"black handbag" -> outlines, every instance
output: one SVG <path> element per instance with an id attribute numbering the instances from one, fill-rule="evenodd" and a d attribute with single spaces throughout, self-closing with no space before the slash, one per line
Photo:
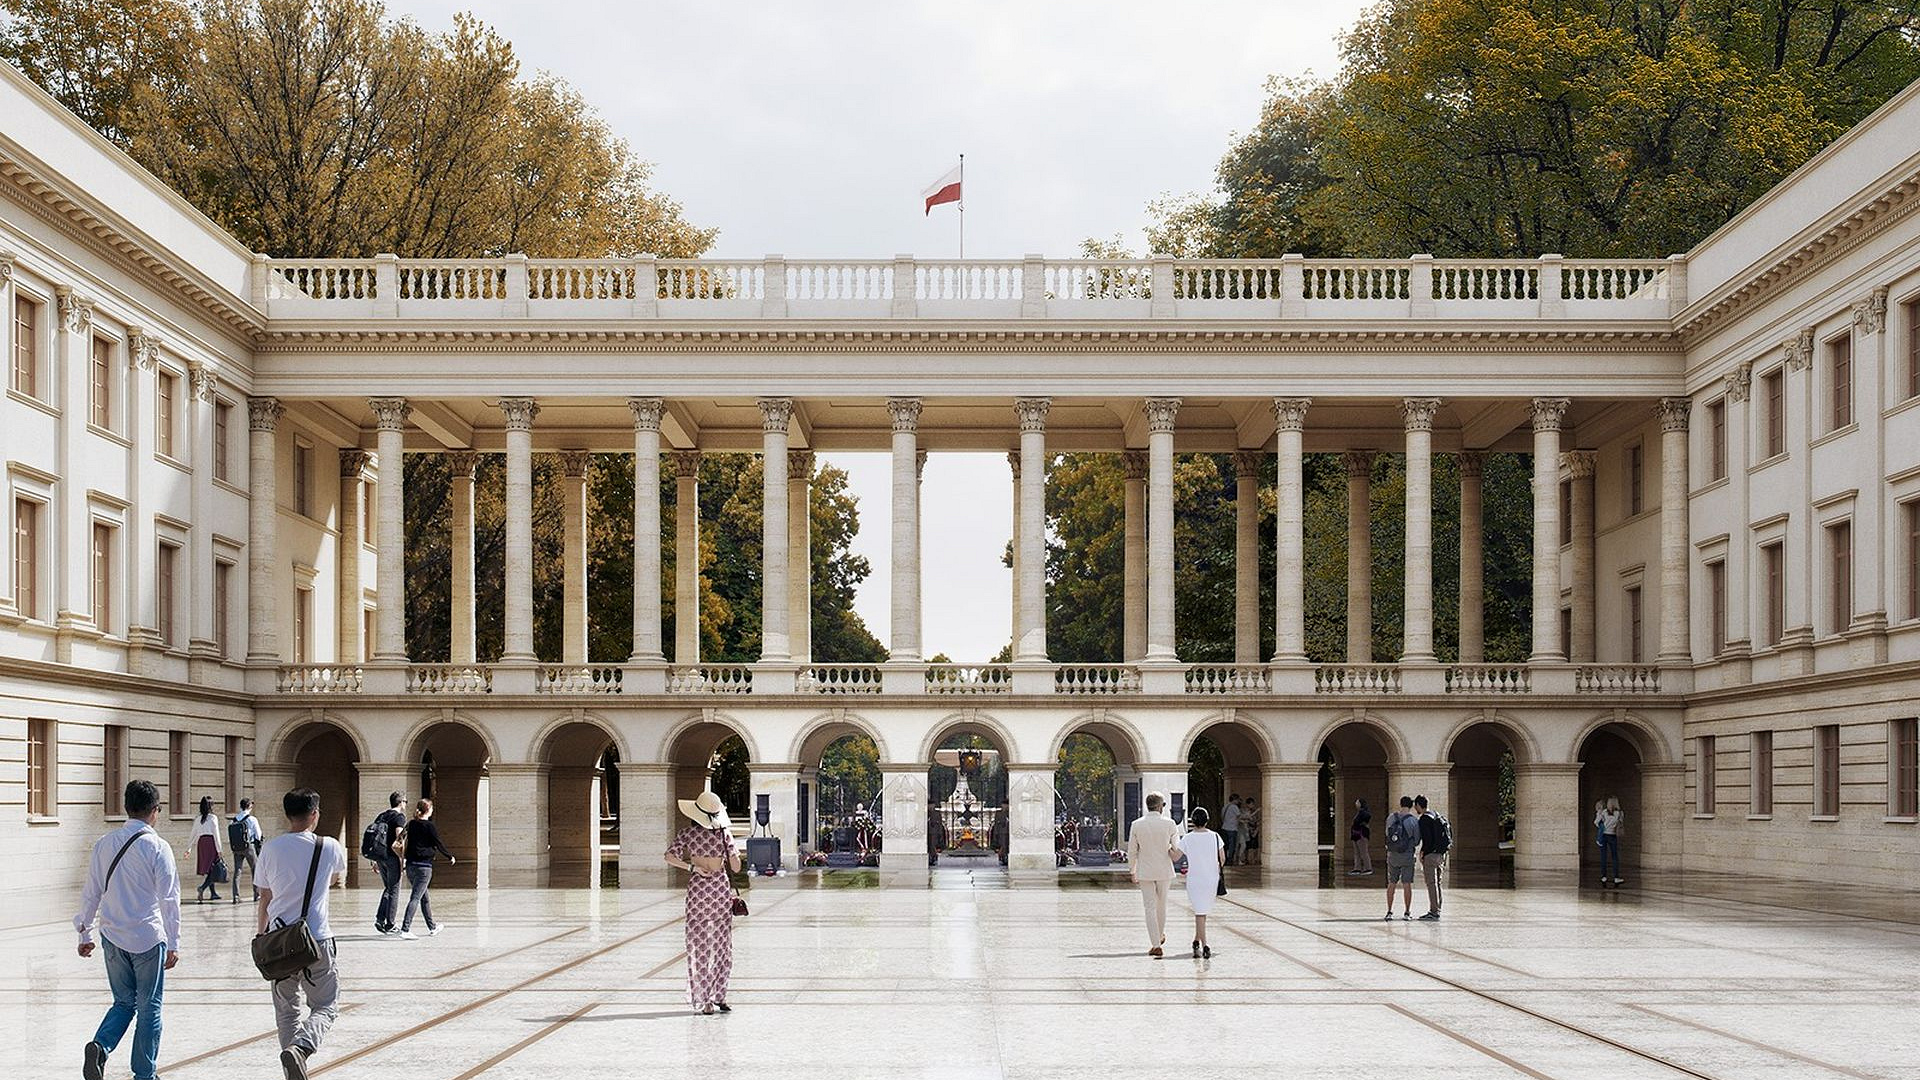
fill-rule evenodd
<path id="1" fill-rule="evenodd" d="M 211 867 L 210 880 L 214 883 L 228 883 L 230 875 L 225 860 L 217 858 Z"/>
<path id="2" fill-rule="evenodd" d="M 1216 896 L 1223 896 L 1227 895 L 1227 886 L 1223 876 L 1217 881 L 1216 890 Z"/>
<path id="3" fill-rule="evenodd" d="M 321 958 L 320 946 L 311 933 L 307 920 L 324 839 L 315 836 L 313 854 L 300 917 L 297 921 L 274 928 L 253 938 L 251 944 L 252 958 L 261 975 L 269 981 L 276 982 L 302 973 Z"/>

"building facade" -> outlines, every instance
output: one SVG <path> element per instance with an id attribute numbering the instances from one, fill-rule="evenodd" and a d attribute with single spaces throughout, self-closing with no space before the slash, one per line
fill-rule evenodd
<path id="1" fill-rule="evenodd" d="M 1499 858 L 1499 775 L 1509 754 L 1515 806 L 1510 856 L 1521 883 L 1569 881 L 1588 854 L 1592 802 L 1617 795 L 1629 810 L 1629 866 L 1842 880 L 1909 866 L 1920 850 L 1915 723 L 1920 677 L 1920 216 L 1920 88 L 1910 88 L 1690 253 L 1653 260 L 1047 260 L 271 259 L 249 253 L 7 67 L 0 70 L 0 289 L 9 377 L 0 434 L 7 484 L 0 570 L 0 851 L 20 857 L 8 893 L 71 887 L 126 777 L 160 781 L 183 840 L 192 801 L 311 785 L 348 841 L 392 791 L 433 791 L 465 884 L 514 886 L 597 882 L 605 763 L 618 758 L 621 880 L 647 876 L 720 741 L 738 735 L 789 863 L 811 841 L 820 754 L 840 734 L 868 733 L 880 750 L 890 881 L 922 868 L 932 754 L 953 733 L 981 735 L 1005 764 L 1012 869 L 1051 872 L 1058 754 L 1075 731 L 1104 741 L 1127 791 L 1187 792 L 1189 753 L 1203 735 L 1221 751 L 1228 787 L 1262 799 L 1268 873 L 1304 884 L 1318 868 L 1325 765 L 1341 803 L 1425 791 L 1457 822 L 1463 859 Z M 920 630 L 920 468 L 928 453 L 1007 452 L 1015 520 L 1010 664 L 930 663 Z M 815 451 L 891 453 L 892 659 L 878 666 L 816 661 L 809 631 L 807 480 Z M 1111 451 L 1125 460 L 1126 618 L 1110 664 L 1058 665 L 1046 655 L 1045 495 L 1050 454 Z M 1366 508 L 1372 456 L 1405 455 L 1403 654 L 1384 664 L 1372 656 L 1368 514 L 1349 517 L 1348 656 L 1306 654 L 1302 461 L 1308 453 L 1346 456 L 1350 506 Z M 701 662 L 696 560 L 663 560 L 663 538 L 689 551 L 701 454 L 762 456 L 761 658 L 742 666 Z M 1186 663 L 1175 649 L 1173 474 L 1176 453 L 1234 453 L 1238 531 L 1233 664 Z M 640 493 L 672 477 L 674 499 L 634 499 L 633 636 L 624 656 L 588 656 L 585 485 L 590 454 L 631 454 Z M 1532 462 L 1533 569 L 1531 654 L 1488 661 L 1483 633 L 1484 455 L 1513 451 Z M 453 592 L 450 663 L 406 655 L 404 454 L 448 455 Z M 475 654 L 474 476 L 480 455 L 501 455 L 506 478 L 505 653 L 486 665 Z M 533 647 L 532 462 L 549 453 L 559 462 L 565 512 L 563 650 L 542 658 Z M 1435 460 L 1456 459 L 1460 593 L 1454 663 L 1435 649 Z M 1261 602 L 1259 508 L 1269 467 L 1277 513 L 1272 611 Z M 672 574 L 677 625 L 662 631 L 664 571 Z"/>

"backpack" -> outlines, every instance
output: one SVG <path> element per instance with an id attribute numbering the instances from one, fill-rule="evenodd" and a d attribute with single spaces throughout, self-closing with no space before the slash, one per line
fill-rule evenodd
<path id="1" fill-rule="evenodd" d="M 370 823 L 364 831 L 359 851 L 364 858 L 377 861 L 392 857 L 390 847 L 392 839 L 388 823 L 383 814 Z"/>
<path id="2" fill-rule="evenodd" d="M 230 848 L 234 850 L 243 850 L 250 847 L 247 825 L 244 819 L 237 818 L 230 820 L 227 829 Z"/>
<path id="3" fill-rule="evenodd" d="M 1406 815 L 1397 812 L 1389 818 L 1386 834 L 1386 848 L 1390 853 L 1405 854 L 1411 853 L 1415 846 L 1415 837 L 1407 825 L 1412 819 Z"/>
<path id="4" fill-rule="evenodd" d="M 1453 842 L 1453 836 L 1449 820 L 1443 816 L 1436 813 L 1434 815 L 1438 826 L 1438 835 L 1439 843 L 1427 851 L 1428 854 L 1445 854 L 1449 852 Z"/>

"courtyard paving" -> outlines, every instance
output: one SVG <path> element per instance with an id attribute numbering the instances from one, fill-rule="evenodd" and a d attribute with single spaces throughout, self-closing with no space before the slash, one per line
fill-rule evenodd
<path id="1" fill-rule="evenodd" d="M 1618 891 L 1455 889 L 1442 923 L 1382 922 L 1378 889 L 1276 889 L 1237 884 L 1212 918 L 1213 959 L 1145 958 L 1138 895 L 1122 881 L 1075 877 L 1056 887 L 1007 888 L 995 874 L 939 873 L 932 889 L 878 888 L 875 874 L 805 875 L 755 883 L 751 916 L 737 924 L 732 1016 L 699 1017 L 686 1010 L 679 893 L 662 890 L 436 892 L 435 909 L 449 927 L 440 937 L 405 943 L 371 933 L 372 892 L 334 894 L 346 1010 L 311 1071 L 336 1080 L 669 1076 L 810 1078 L 1293 1077 L 1774 1078 L 1920 1078 L 1920 931 L 1905 893 L 1736 882 L 1643 882 Z M 168 1080 L 278 1077 L 269 996 L 246 960 L 251 911 L 221 903 L 186 907 L 182 964 L 168 976 L 161 1075 Z M 77 959 L 66 924 L 38 922 L 0 930 L 0 1077 L 78 1076 L 79 1053 L 107 1001 L 100 962 Z M 1176 892 L 1172 945 L 1190 938 L 1191 917 Z M 127 1077 L 125 1043 L 108 1076 Z"/>

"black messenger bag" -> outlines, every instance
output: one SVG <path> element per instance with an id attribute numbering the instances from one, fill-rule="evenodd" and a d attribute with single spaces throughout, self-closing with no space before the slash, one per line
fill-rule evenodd
<path id="1" fill-rule="evenodd" d="M 315 836 L 314 850 L 299 920 L 269 930 L 254 937 L 251 943 L 252 958 L 261 975 L 267 980 L 275 982 L 300 974 L 321 958 L 321 948 L 308 927 L 307 919 L 324 838 Z"/>

